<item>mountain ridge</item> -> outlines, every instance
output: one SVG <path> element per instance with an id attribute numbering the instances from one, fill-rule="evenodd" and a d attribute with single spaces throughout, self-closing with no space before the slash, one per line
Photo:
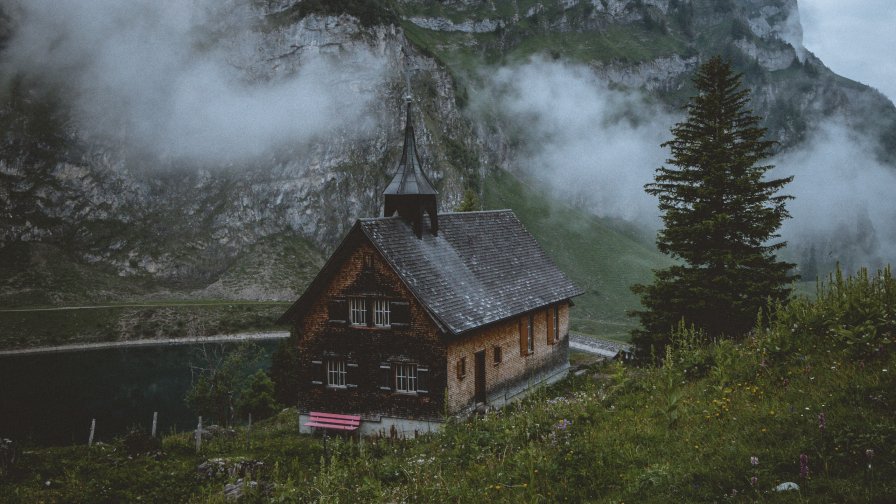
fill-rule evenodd
<path id="1" fill-rule="evenodd" d="M 836 116 L 862 118 L 850 124 L 880 145 L 878 157 L 892 167 L 896 141 L 896 107 L 878 92 L 835 75 L 799 43 L 796 0 L 753 0 L 747 3 L 673 0 L 552 1 L 500 0 L 486 4 L 469 1 L 435 3 L 406 0 L 393 3 L 359 0 L 325 4 L 275 1 L 241 4 L 217 25 L 243 27 L 205 41 L 224 53 L 250 87 L 269 86 L 303 73 L 315 59 L 343 59 L 360 66 L 367 57 L 382 62 L 382 79 L 373 81 L 347 74 L 330 75 L 334 82 L 371 97 L 364 121 L 346 123 L 320 136 L 281 146 L 248 161 L 198 163 L 151 155 L 126 142 L 94 135 L 79 122 L 69 89 L 9 65 L 14 40 L 24 21 L 7 11 L 3 13 L 3 84 L 0 120 L 5 132 L 0 159 L 3 225 L 0 229 L 0 251 L 36 243 L 62 251 L 66 261 L 143 286 L 109 288 L 108 296 L 137 296 L 169 291 L 190 295 L 281 299 L 299 294 L 301 283 L 285 282 L 270 290 L 256 283 L 271 282 L 270 276 L 238 273 L 240 258 L 254 250 L 276 262 L 291 260 L 283 236 L 292 234 L 307 242 L 301 263 L 317 264 L 356 218 L 380 214 L 380 196 L 399 154 L 402 125 L 401 104 L 409 86 L 418 104 L 415 126 L 425 165 L 439 192 L 442 210 L 454 208 L 468 188 L 485 197 L 485 185 L 506 171 L 524 180 L 531 176 L 518 168 L 525 151 L 501 119 L 477 117 L 468 106 L 486 74 L 496 67 L 526 62 L 535 55 L 583 64 L 617 89 L 637 89 L 672 111 L 681 106 L 690 92 L 689 75 L 706 54 L 722 53 L 744 72 L 746 84 L 754 89 L 756 108 L 785 149 L 800 144 L 812 123 Z M 88 295 L 79 288 L 65 296 L 53 295 L 59 284 L 48 277 L 36 299 L 51 303 Z M 13 303 L 23 286 L 10 275 L 0 282 L 2 299 Z M 634 277 L 643 282 L 662 261 L 656 258 L 635 269 Z M 609 314 L 584 306 L 592 319 L 621 319 L 621 306 Z M 289 276 L 296 268 L 273 266 L 271 270 Z M 621 284 L 611 294 L 631 301 Z M 31 269 L 28 252 L 16 266 Z M 594 219 L 585 213 L 572 214 L 568 219 Z M 531 191 L 514 197 L 535 198 Z M 511 208 L 523 202 L 506 201 Z"/>

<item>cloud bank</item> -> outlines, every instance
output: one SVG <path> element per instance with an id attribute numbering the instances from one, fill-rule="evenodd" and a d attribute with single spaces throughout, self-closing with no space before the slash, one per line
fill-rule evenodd
<path id="1" fill-rule="evenodd" d="M 351 63 L 341 63 L 327 57 L 304 54 L 297 70 L 275 70 L 275 62 L 266 62 L 264 34 L 255 29 L 260 16 L 247 1 L 114 0 L 26 0 L 15 6 L 17 25 L 2 58 L 3 75 L 25 74 L 61 89 L 74 104 L 74 117 L 83 135 L 127 141 L 132 147 L 166 159 L 204 163 L 242 162 L 289 143 L 302 143 L 337 128 L 352 126 L 355 130 L 373 95 L 360 89 L 351 82 L 380 82 L 383 64 L 370 55 L 352 58 Z"/>
<path id="2" fill-rule="evenodd" d="M 896 185 L 896 170 L 877 161 L 874 155 L 877 149 L 868 139 L 857 136 L 843 121 L 833 120 L 817 126 L 805 143 L 773 160 L 776 166 L 773 176 L 793 175 L 795 180 L 784 189 L 796 198 L 787 204 L 792 217 L 782 226 L 782 233 L 804 257 L 813 246 L 819 262 L 829 264 L 839 260 L 849 271 L 861 266 L 879 267 L 896 259 L 896 200 L 893 196 Z"/>
<path id="3" fill-rule="evenodd" d="M 478 110 L 498 116 L 499 123 L 509 130 L 508 136 L 520 142 L 519 168 L 551 188 L 555 196 L 591 211 L 598 216 L 624 219 L 652 231 L 661 227 L 656 199 L 644 193 L 643 186 L 653 180 L 655 169 L 663 164 L 670 153 L 659 145 L 671 138 L 670 127 L 683 119 L 649 103 L 642 95 L 610 89 L 585 66 L 535 60 L 528 64 L 500 69 L 493 74 L 478 101 Z M 813 248 L 820 268 L 840 260 L 848 270 L 863 265 L 874 267 L 896 260 L 896 177 L 896 170 L 877 161 L 870 140 L 855 135 L 843 119 L 816 125 L 807 141 L 769 161 L 776 166 L 770 177 L 796 177 L 782 192 L 796 197 L 787 206 L 793 218 L 784 221 L 780 235 L 789 242 L 789 255 L 798 261 L 805 261 Z"/>
<path id="4" fill-rule="evenodd" d="M 521 146 L 520 167 L 553 189 L 556 196 L 585 206 L 596 215 L 635 222 L 655 228 L 659 225 L 655 199 L 644 192 L 643 186 L 652 179 L 655 169 L 664 162 L 666 154 L 659 144 L 666 140 L 674 119 L 657 106 L 648 105 L 640 95 L 612 90 L 586 67 L 542 60 L 534 60 L 522 66 L 502 68 L 493 74 L 476 107 L 497 115 L 500 122 L 512 126 L 511 136 L 520 138 Z"/>

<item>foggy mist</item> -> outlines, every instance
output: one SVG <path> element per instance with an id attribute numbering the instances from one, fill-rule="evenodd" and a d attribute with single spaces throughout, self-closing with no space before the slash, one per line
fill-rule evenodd
<path id="1" fill-rule="evenodd" d="M 644 192 L 643 186 L 652 179 L 655 169 L 663 163 L 667 153 L 659 146 L 667 137 L 675 119 L 658 106 L 649 105 L 638 93 L 611 90 L 585 66 L 535 60 L 525 65 L 500 69 L 492 78 L 477 106 L 485 112 L 496 114 L 503 123 L 517 125 L 511 135 L 519 135 L 522 141 L 519 167 L 542 181 L 568 202 L 571 197 L 597 215 L 631 221 L 656 229 L 659 225 L 655 199 Z M 493 104 L 498 110 L 486 110 L 488 104 Z"/>
<path id="2" fill-rule="evenodd" d="M 611 90 L 585 66 L 535 60 L 525 65 L 501 69 L 491 78 L 482 102 L 494 102 L 498 109 L 489 111 L 484 103 L 478 104 L 482 111 L 495 114 L 523 141 L 519 167 L 553 189 L 556 194 L 601 216 L 626 219 L 654 232 L 660 225 L 656 199 L 644 193 L 644 185 L 652 181 L 656 168 L 664 164 L 669 153 L 659 145 L 671 138 L 670 127 L 684 116 L 672 116 L 637 93 Z M 776 166 L 770 177 L 796 177 L 781 193 L 795 196 L 787 205 L 793 218 L 785 220 L 780 232 L 794 260 L 802 261 L 813 247 L 821 267 L 840 261 L 848 270 L 863 265 L 874 267 L 896 260 L 896 199 L 892 195 L 896 185 L 896 171 L 874 159 L 875 147 L 836 120 L 814 126 L 807 142 L 768 161 Z"/>
<path id="3" fill-rule="evenodd" d="M 241 162 L 262 156 L 281 146 L 311 142 L 337 129 L 341 135 L 360 135 L 377 85 L 385 80 L 385 63 L 370 53 L 354 54 L 346 60 L 303 53 L 284 59 L 264 52 L 272 45 L 259 25 L 261 15 L 246 0 L 181 2 L 176 0 L 26 0 L 13 9 L 16 30 L 0 60 L 2 75 L 24 74 L 56 87 L 74 104 L 74 118 L 83 136 L 122 142 L 163 159 L 206 164 Z M 624 219 L 654 232 L 660 225 L 656 200 L 642 190 L 669 154 L 659 145 L 670 138 L 670 128 L 681 119 L 637 92 L 613 90 L 585 66 L 535 59 L 526 64 L 500 69 L 485 79 L 487 85 L 473 96 L 472 109 L 481 116 L 495 117 L 518 140 L 516 166 L 537 178 L 558 197 L 602 217 Z M 787 205 L 793 217 L 780 230 L 797 260 L 812 247 L 820 260 L 875 266 L 896 259 L 896 200 L 891 195 L 896 184 L 893 168 L 881 165 L 873 156 L 874 148 L 837 121 L 815 125 L 808 141 L 773 160 L 775 176 L 796 176 L 784 192 L 797 198 Z M 276 46 L 289 53 L 291 41 L 278 39 Z"/>
<path id="4" fill-rule="evenodd" d="M 263 33 L 257 27 L 259 16 L 246 1 L 110 0 L 28 0 L 13 8 L 17 25 L 0 63 L 4 76 L 21 73 L 58 88 L 74 106 L 74 118 L 81 134 L 101 140 L 126 141 L 128 145 L 165 159 L 203 163 L 223 163 L 247 160 L 287 143 L 302 143 L 349 124 L 357 131 L 384 65 L 370 54 L 354 55 L 349 62 L 340 63 L 329 57 L 301 55 L 301 67 L 294 71 L 261 50 Z"/>

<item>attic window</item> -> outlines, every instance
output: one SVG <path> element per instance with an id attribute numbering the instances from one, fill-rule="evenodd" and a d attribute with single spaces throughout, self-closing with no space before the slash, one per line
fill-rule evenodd
<path id="1" fill-rule="evenodd" d="M 363 297 L 349 297 L 349 309 L 350 323 L 353 325 L 366 325 L 366 299 Z"/>
<path id="2" fill-rule="evenodd" d="M 386 327 L 391 325 L 391 315 L 390 302 L 384 298 L 377 298 L 374 302 L 374 325 L 378 327 Z"/>

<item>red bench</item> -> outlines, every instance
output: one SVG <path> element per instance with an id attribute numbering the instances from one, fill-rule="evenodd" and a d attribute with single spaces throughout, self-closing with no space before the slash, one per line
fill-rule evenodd
<path id="1" fill-rule="evenodd" d="M 311 427 L 345 431 L 354 431 L 358 429 L 361 421 L 360 415 L 351 415 L 335 414 L 320 412 L 309 412 L 310 420 L 303 425 L 307 427 Z"/>

